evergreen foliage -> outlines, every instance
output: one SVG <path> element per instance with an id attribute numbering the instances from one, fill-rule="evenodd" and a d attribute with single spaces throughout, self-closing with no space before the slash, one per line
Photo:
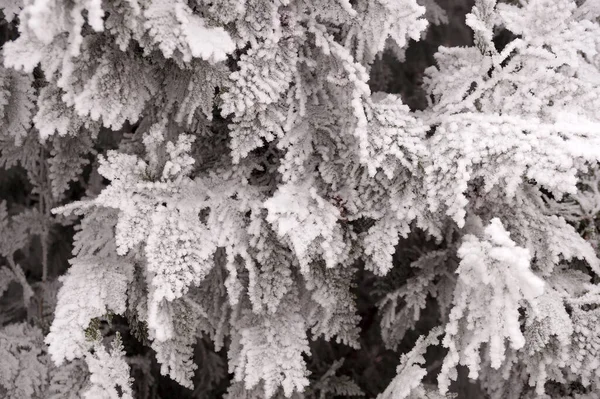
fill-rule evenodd
<path id="1" fill-rule="evenodd" d="M 290 398 L 376 397 L 380 399 L 473 397 L 592 399 L 600 394 L 600 60 L 600 2 L 591 0 L 154 0 L 0 0 L 2 52 L 0 67 L 0 397 L 45 399 Z"/>

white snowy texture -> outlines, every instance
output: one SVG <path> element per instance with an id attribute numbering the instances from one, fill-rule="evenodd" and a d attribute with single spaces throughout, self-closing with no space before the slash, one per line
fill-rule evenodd
<path id="1" fill-rule="evenodd" d="M 593 398 L 600 390 L 600 259 L 600 7 L 598 0 L 119 0 L 0 0 L 2 49 L 0 71 L 0 394 L 12 398 L 152 398 L 162 393 L 165 374 L 190 395 L 206 397 L 230 384 L 225 398 L 319 398 L 362 395 L 382 399 L 440 399 L 465 382 L 458 368 L 464 366 L 482 398 Z M 400 362 L 390 383 L 375 380 L 397 366 Z"/>
<path id="2" fill-rule="evenodd" d="M 480 346 L 485 343 L 489 352 L 492 367 L 499 368 L 505 356 L 505 340 L 509 340 L 512 349 L 521 349 L 525 344 L 525 339 L 520 329 L 519 316 L 520 301 L 530 302 L 544 293 L 544 281 L 530 270 L 530 255 L 528 250 L 517 246 L 511 239 L 500 220 L 496 218 L 486 227 L 482 239 L 470 234 L 464 236 L 463 242 L 457 252 L 461 260 L 457 270 L 458 279 L 454 294 L 453 305 L 445 331 L 443 345 L 448 348 L 449 352 L 445 359 L 439 379 L 440 389 L 443 394 L 448 389 L 449 379 L 454 379 L 456 374 L 455 366 L 460 363 L 469 366 L 469 377 L 477 378 L 480 361 Z"/>
<path id="3" fill-rule="evenodd" d="M 85 335 L 85 330 L 92 319 L 103 316 L 110 312 L 120 314 L 125 311 L 127 287 L 133 276 L 132 264 L 122 261 L 97 261 L 93 259 L 76 259 L 72 264 L 67 275 L 62 278 L 63 286 L 60 291 L 58 298 L 57 309 L 51 330 L 46 339 L 53 361 L 60 365 L 66 360 L 70 361 L 83 356 L 86 350 L 91 346 Z"/>
<path id="4" fill-rule="evenodd" d="M 91 386 L 83 392 L 83 399 L 114 399 L 118 398 L 129 399 L 133 399 L 133 393 L 131 387 L 131 382 L 129 376 L 129 367 L 123 358 L 124 352 L 119 336 L 113 341 L 110 352 L 105 349 L 101 344 L 95 345 L 95 353 L 86 355 L 86 361 L 90 374 L 90 378 Z"/>

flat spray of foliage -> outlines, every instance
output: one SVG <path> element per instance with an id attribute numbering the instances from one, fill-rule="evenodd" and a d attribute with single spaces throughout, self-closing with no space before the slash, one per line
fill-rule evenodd
<path id="1" fill-rule="evenodd" d="M 600 262 L 597 258 L 600 199 L 600 0 L 433 1 L 429 0 L 0 0 L 2 45 L 0 81 L 0 397 L 13 399 L 116 398 L 325 398 L 357 396 L 386 399 L 471 397 L 508 398 L 597 398 L 600 387 Z"/>

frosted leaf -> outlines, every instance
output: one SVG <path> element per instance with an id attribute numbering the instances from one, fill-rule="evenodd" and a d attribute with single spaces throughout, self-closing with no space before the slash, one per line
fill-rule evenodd
<path id="1" fill-rule="evenodd" d="M 568 28 L 567 23 L 576 7 L 576 3 L 570 0 L 533 0 L 527 2 L 523 10 L 511 5 L 503 4 L 498 4 L 498 13 L 508 29 L 517 34 L 521 34 L 527 38 L 535 39 L 546 36 L 544 40 L 552 40 L 551 34 L 560 32 Z"/>
<path id="2" fill-rule="evenodd" d="M 400 167 L 415 171 L 420 159 L 425 157 L 427 149 L 423 142 L 427 128 L 421 124 L 419 120 L 410 115 L 409 108 L 405 105 L 396 96 L 380 94 L 372 97 L 373 101 L 370 111 L 368 128 L 364 135 L 357 137 L 359 141 L 360 155 L 361 160 L 367 167 L 371 176 L 376 175 L 377 169 L 381 168 L 387 177 L 391 179 Z"/>
<path id="3" fill-rule="evenodd" d="M 172 0 L 29 0 L 11 4 L 7 34 L 19 37 L 4 44 L 4 65 L 26 73 L 0 68 L 0 164 L 13 177 L 26 177 L 34 185 L 24 204 L 41 209 L 20 212 L 21 198 L 9 198 L 11 215 L 0 205 L 2 267 L 0 274 L 23 285 L 26 298 L 35 298 L 26 315 L 38 323 L 52 303 L 27 284 L 35 276 L 38 241 L 30 236 L 49 233 L 51 272 L 58 272 L 54 249 L 70 230 L 46 227 L 83 217 L 75 231 L 72 266 L 64 278 L 55 318 L 48 338 L 51 353 L 58 362 L 87 355 L 93 382 L 78 361 L 62 374 L 56 373 L 41 341 L 39 362 L 47 365 L 46 391 L 20 397 L 80 397 L 86 388 L 88 397 L 132 396 L 128 362 L 144 397 L 155 384 L 150 357 L 125 357 L 121 346 L 110 351 L 85 340 L 84 330 L 105 314 L 124 313 L 131 333 L 154 350 L 161 372 L 187 388 L 200 379 L 195 395 L 204 396 L 213 382 L 217 354 L 205 356 L 205 334 L 218 350 L 226 346 L 234 379 L 228 398 L 303 397 L 358 394 L 360 389 L 315 354 L 309 368 L 317 375 L 308 380 L 309 336 L 358 347 L 377 324 L 360 322 L 356 299 L 377 275 L 388 275 L 389 287 L 381 303 L 383 343 L 394 348 L 409 329 L 425 323 L 445 324 L 447 353 L 438 388 L 446 391 L 459 363 L 467 366 L 490 398 L 594 395 L 600 386 L 594 328 L 600 292 L 589 270 L 598 272 L 596 182 L 590 187 L 586 170 L 600 161 L 600 72 L 600 31 L 596 1 L 538 0 L 511 1 L 479 0 L 464 22 L 457 13 L 465 1 L 444 11 L 435 0 Z M 370 92 L 371 69 L 385 47 L 398 55 L 407 49 L 409 41 L 425 38 L 426 19 L 435 24 L 450 22 L 451 37 L 437 37 L 448 29 L 435 26 L 425 43 L 409 53 L 401 70 L 415 72 L 415 89 L 420 86 L 421 49 L 427 57 L 439 41 L 450 43 L 472 29 L 474 47 L 438 48 L 435 67 L 427 68 L 423 84 L 429 108 L 414 113 L 395 95 Z M 426 337 L 402 361 L 397 376 L 382 397 L 441 398 L 424 379 Z M 394 256 L 402 235 L 421 258 L 406 272 L 402 256 Z M 45 215 L 47 206 L 83 195 L 85 200 L 55 209 L 64 218 Z M 387 361 L 374 352 L 372 367 Z M 194 353 L 208 361 L 196 368 Z"/>
<path id="4" fill-rule="evenodd" d="M 127 51 L 132 40 L 136 40 L 143 48 L 152 48 L 152 40 L 147 34 L 144 25 L 144 19 L 142 11 L 142 5 L 146 3 L 135 0 L 117 0 L 110 2 L 106 2 L 103 4 L 106 14 L 104 21 L 104 27 L 105 31 L 110 33 L 114 38 L 115 43 L 121 51 Z"/>
<path id="5" fill-rule="evenodd" d="M 355 295 L 351 292 L 352 284 L 352 277 L 356 272 L 355 268 L 339 266 L 335 268 L 327 268 L 320 265 L 311 266 L 310 273 L 305 273 L 306 287 L 309 291 L 310 299 L 313 303 L 306 306 L 308 310 L 307 319 L 310 323 L 313 336 L 318 337 L 322 336 L 325 340 L 330 341 L 335 337 L 335 341 L 356 348 L 360 348 L 359 337 L 360 330 L 358 326 L 360 321 L 355 302 Z"/>
<path id="6" fill-rule="evenodd" d="M 499 368 L 505 358 L 505 341 L 509 339 L 512 349 L 521 349 L 526 342 L 520 328 L 519 311 L 522 301 L 532 302 L 544 292 L 544 281 L 530 271 L 530 254 L 528 250 L 517 246 L 512 240 L 499 219 L 493 219 L 486 228 L 482 239 L 469 234 L 464 237 L 457 254 L 461 259 L 457 271 L 458 279 L 454 292 L 453 306 L 445 330 L 443 345 L 449 349 L 444 361 L 438 380 L 441 393 L 446 393 L 450 380 L 455 378 L 455 368 L 459 363 L 469 367 L 469 377 L 476 378 L 480 368 L 480 346 L 486 342 L 492 368 Z"/>
<path id="7" fill-rule="evenodd" d="M 346 244 L 343 240 L 343 236 L 338 221 L 340 214 L 338 209 L 318 195 L 315 189 L 310 187 L 307 181 L 302 184 L 288 184 L 281 186 L 273 196 L 263 204 L 268 211 L 267 221 L 272 224 L 279 237 L 289 240 L 302 269 L 308 268 L 310 261 L 315 259 L 317 254 L 321 256 L 328 267 L 333 267 L 344 260 L 339 256 L 343 254 Z"/>
<path id="8" fill-rule="evenodd" d="M 365 249 L 364 253 L 367 259 L 365 268 L 374 272 L 380 275 L 385 275 L 391 268 L 393 264 L 393 255 L 395 252 L 395 248 L 399 241 L 400 236 L 408 233 L 409 229 L 407 224 L 403 224 L 394 218 L 388 216 L 376 221 L 374 225 L 369 229 L 365 237 L 363 245 Z"/>
<path id="9" fill-rule="evenodd" d="M 255 106 L 272 104 L 278 101 L 283 92 L 287 90 L 293 78 L 295 66 L 297 59 L 297 44 L 292 40 L 282 43 L 278 43 L 271 41 L 267 41 L 259 47 L 251 50 L 240 59 L 240 70 L 230 74 L 229 92 L 221 96 L 224 102 L 222 112 L 225 116 L 232 113 L 238 116 L 243 115 Z"/>
<path id="10" fill-rule="evenodd" d="M 432 97 L 431 107 L 426 113 L 426 119 L 436 127 L 431 143 L 433 165 L 426 168 L 427 184 L 433 184 L 430 204 L 435 210 L 443 203 L 449 215 L 461 226 L 467 198 L 464 194 L 469 184 L 482 179 L 487 193 L 495 186 L 504 187 L 509 198 L 524 181 L 532 181 L 550 191 L 556 198 L 576 192 L 577 172 L 598 161 L 598 143 L 593 132 L 598 130 L 597 107 L 598 70 L 594 60 L 597 52 L 599 28 L 597 24 L 584 20 L 577 20 L 572 16 L 577 4 L 568 0 L 553 1 L 539 0 L 528 1 L 521 7 L 480 0 L 466 20 L 474 30 L 477 47 L 442 49 L 435 55 L 438 66 L 426 70 L 425 86 Z M 519 36 L 498 50 L 492 40 L 494 27 L 502 25 Z M 489 135 L 503 135 L 502 143 L 494 139 L 485 139 Z"/>
<path id="11" fill-rule="evenodd" d="M 280 18 L 281 14 L 286 13 L 291 17 L 289 22 L 294 23 L 295 16 L 287 10 L 285 6 L 289 4 L 290 0 L 226 0 L 220 5 L 213 5 L 213 13 L 223 10 L 229 11 L 232 15 L 222 16 L 216 16 L 217 19 L 224 20 L 229 20 L 234 19 L 235 29 L 238 34 L 236 38 L 238 45 L 243 45 L 247 42 L 251 43 L 254 48 L 262 42 L 270 39 L 279 40 L 283 35 L 282 31 L 286 29 Z"/>
<path id="12" fill-rule="evenodd" d="M 212 65 L 203 61 L 194 61 L 191 68 L 181 71 L 178 68 L 166 75 L 167 82 L 165 84 L 173 89 L 167 92 L 168 103 L 175 107 L 175 119 L 177 123 L 188 125 L 192 125 L 202 115 L 208 120 L 212 120 L 215 103 L 215 89 L 221 86 L 226 78 L 227 71 L 222 64 Z"/>
<path id="13" fill-rule="evenodd" d="M 177 11 L 178 15 L 178 19 L 182 24 L 181 28 L 189 47 L 192 56 L 204 59 L 210 62 L 215 62 L 224 61 L 229 53 L 233 52 L 235 46 L 228 33 L 222 28 L 209 27 L 205 25 L 205 21 L 197 15 L 189 14 L 182 9 Z"/>
<path id="14" fill-rule="evenodd" d="M 388 37 L 392 39 L 399 48 L 404 48 L 410 39 L 418 40 L 422 32 L 427 27 L 427 21 L 422 17 L 426 10 L 414 0 L 391 1 L 387 0 L 379 0 L 371 2 L 361 2 L 357 3 L 358 12 L 346 41 L 350 44 L 355 39 L 357 50 L 357 60 L 368 64 L 374 61 L 375 55 L 383 50 Z"/>
<path id="15" fill-rule="evenodd" d="M 37 101 L 38 110 L 36 114 L 33 118 L 34 125 L 39 132 L 42 142 L 56 133 L 60 136 L 77 136 L 82 128 L 90 126 L 90 130 L 94 131 L 97 124 L 91 123 L 77 114 L 74 109 L 62 101 L 63 91 L 53 84 L 49 85 L 41 89 Z"/>
<path id="16" fill-rule="evenodd" d="M 502 217 L 506 222 L 506 227 L 511 233 L 513 240 L 521 246 L 528 248 L 535 258 L 531 266 L 545 275 L 550 275 L 555 268 L 562 262 L 569 262 L 577 259 L 584 260 L 596 274 L 599 270 L 599 262 L 591 242 L 587 241 L 569 224 L 561 216 L 553 215 L 553 207 L 546 204 L 539 190 L 535 186 L 525 185 L 517 191 L 514 198 L 508 200 L 500 196 L 500 202 L 496 205 L 495 193 L 490 193 L 487 200 L 481 206 L 494 216 Z"/>
<path id="17" fill-rule="evenodd" d="M 198 336 L 197 327 L 199 323 L 199 319 L 207 316 L 203 309 L 198 306 L 192 306 L 190 301 L 183 299 L 171 303 L 163 302 L 158 306 L 163 308 L 157 311 L 169 313 L 169 320 L 160 324 L 156 323 L 152 323 L 152 325 L 157 325 L 154 332 L 156 336 L 151 345 L 156 352 L 156 359 L 160 365 L 160 370 L 162 375 L 169 375 L 173 380 L 186 387 L 193 388 L 192 380 L 195 370 L 199 367 L 193 362 L 194 347 Z M 157 330 L 166 324 L 171 324 L 172 332 L 168 335 Z M 152 314 L 148 317 L 154 318 Z M 170 337 L 165 339 L 165 335 Z"/>
<path id="18" fill-rule="evenodd" d="M 525 178 L 533 180 L 560 196 L 565 193 L 574 193 L 576 189 L 576 159 L 588 160 L 588 153 L 583 151 L 582 140 L 595 129 L 591 126 L 582 125 L 570 127 L 562 124 L 543 124 L 536 120 L 523 120 L 518 118 L 466 113 L 456 117 L 448 117 L 445 123 L 437 129 L 436 134 L 430 142 L 434 160 L 427 170 L 426 182 L 431 194 L 429 200 L 434 210 L 444 204 L 447 213 L 461 226 L 464 221 L 464 207 L 469 203 L 465 193 L 470 182 L 483 177 L 486 191 L 490 191 L 495 185 L 502 185 L 508 196 L 513 196 Z M 599 142 L 587 141 L 587 147 L 595 147 Z M 505 139 L 500 143 L 494 139 L 501 133 Z"/>
<path id="19" fill-rule="evenodd" d="M 124 154 L 109 150 L 106 157 L 99 156 L 99 173 L 108 179 L 112 181 L 110 186 L 103 190 L 93 202 L 98 205 L 120 209 L 115 235 L 118 254 L 123 255 L 134 247 L 147 239 L 152 221 L 153 213 L 160 209 L 159 205 L 166 199 L 176 194 L 189 181 L 185 176 L 190 172 L 194 161 L 187 153 L 191 149 L 192 137 L 181 134 L 176 143 L 167 142 L 165 150 L 167 154 L 161 165 L 149 158 L 152 165 L 134 155 Z M 148 181 L 161 175 L 162 181 L 156 182 Z M 164 220 L 157 216 L 157 223 Z M 132 193 L 131 188 L 136 188 Z M 176 182 L 171 182 L 171 178 Z"/>
<path id="20" fill-rule="evenodd" d="M 82 398 L 87 399 L 133 399 L 133 391 L 131 385 L 130 368 L 124 358 L 125 354 L 123 346 L 119 335 L 118 334 L 112 343 L 110 351 L 107 351 L 102 343 L 98 342 L 94 345 L 94 353 L 88 353 L 85 358 L 90 374 L 89 380 L 92 385 L 82 393 Z"/>
<path id="21" fill-rule="evenodd" d="M 466 25 L 472 29 L 474 33 L 474 39 L 475 45 L 482 54 L 490 55 L 491 54 L 496 55 L 495 45 L 493 42 L 493 30 L 495 21 L 494 18 L 495 16 L 494 9 L 498 0 L 477 0 L 470 13 L 466 15 Z"/>
<path id="22" fill-rule="evenodd" d="M 59 279 L 64 283 L 59 291 L 55 317 L 46 340 L 52 360 L 58 365 L 64 364 L 65 359 L 69 361 L 81 357 L 93 344 L 86 339 L 85 331 L 92 319 L 104 316 L 108 313 L 123 314 L 126 308 L 126 296 L 127 288 L 133 278 L 133 266 L 124 259 L 112 259 L 76 258 L 71 261 L 71 266 L 67 274 Z"/>
<path id="23" fill-rule="evenodd" d="M 411 232 L 411 222 L 422 230 L 427 232 L 438 240 L 442 239 L 438 215 L 431 213 L 427 205 L 427 199 L 418 186 L 420 181 L 416 177 L 406 183 L 399 177 L 394 181 L 390 182 L 383 180 L 380 184 L 367 185 L 363 188 L 364 192 L 360 194 L 359 202 L 368 204 L 380 195 L 381 190 L 391 190 L 381 200 L 383 205 L 375 201 L 376 206 L 370 209 L 371 205 L 367 207 L 366 217 L 375 218 L 375 222 L 362 236 L 363 257 L 365 261 L 365 268 L 379 275 L 384 275 L 393 267 L 392 258 L 400 236 L 405 237 Z M 382 213 L 379 213 L 378 208 L 384 206 Z"/>
<path id="24" fill-rule="evenodd" d="M 44 43 L 39 40 L 33 35 L 28 34 L 27 31 L 21 31 L 19 36 L 16 40 L 7 42 L 3 46 L 4 66 L 8 68 L 13 68 L 17 70 L 21 70 L 26 73 L 32 73 L 34 69 L 46 55 L 46 50 L 44 47 Z"/>
<path id="25" fill-rule="evenodd" d="M 159 302 L 164 298 L 171 301 L 184 295 L 190 285 L 198 285 L 210 271 L 214 263 L 212 256 L 216 249 L 215 242 L 211 237 L 211 233 L 199 222 L 196 213 L 174 212 L 164 208 L 159 208 L 153 214 L 146 247 L 146 254 L 148 261 L 148 270 L 152 273 L 153 300 Z"/>
<path id="26" fill-rule="evenodd" d="M 250 253 L 256 262 L 256 271 L 249 275 L 248 295 L 252 303 L 253 309 L 258 313 L 265 308 L 272 313 L 276 311 L 282 299 L 294 284 L 292 272 L 292 267 L 295 262 L 293 255 L 289 252 L 288 248 L 280 244 L 266 221 L 259 215 L 253 212 L 253 218 L 248 227 L 251 248 Z"/>
<path id="27" fill-rule="evenodd" d="M 561 346 L 568 347 L 570 342 L 573 331 L 573 324 L 565 308 L 564 302 L 560 295 L 555 291 L 546 289 L 543 295 L 538 296 L 531 304 L 531 308 L 527 312 L 528 317 L 526 322 L 524 336 L 528 345 L 522 349 L 529 354 L 544 350 L 551 343 L 551 339 L 554 338 L 559 342 Z"/>
<path id="28" fill-rule="evenodd" d="M 600 364 L 598 360 L 600 341 L 598 335 L 593 332 L 600 319 L 600 315 L 598 309 L 586 310 L 575 308 L 572 315 L 574 333 L 572 339 L 572 351 L 569 362 L 567 366 L 574 374 L 581 378 L 581 381 L 584 386 L 591 386 L 598 387 L 600 383 L 598 376 L 598 372 L 600 369 Z"/>
<path id="29" fill-rule="evenodd" d="M 178 137 L 176 142 L 167 141 L 165 150 L 168 156 L 168 160 L 164 164 L 161 177 L 164 181 L 172 179 L 176 181 L 183 176 L 186 176 L 190 174 L 196 161 L 190 154 L 193 141 L 194 143 L 195 138 L 189 135 L 181 134 Z"/>
<path id="30" fill-rule="evenodd" d="M 575 193 L 565 197 L 560 201 L 548 199 L 549 209 L 558 216 L 562 216 L 565 220 L 576 225 L 582 221 L 593 219 L 600 210 L 600 171 L 596 165 L 590 169 L 589 173 L 582 175 L 579 181 L 580 189 Z"/>
<path id="31" fill-rule="evenodd" d="M 427 336 L 420 336 L 411 351 L 401 356 L 400 365 L 396 368 L 397 376 L 392 380 L 383 393 L 377 396 L 377 399 L 402 399 L 409 398 L 412 391 L 416 389 L 421 385 L 423 377 L 427 374 L 427 370 L 422 367 L 426 363 L 424 356 L 428 347 L 439 343 L 439 336 L 444 332 L 440 327 L 432 329 Z"/>
<path id="32" fill-rule="evenodd" d="M 90 56 L 95 57 L 92 61 L 83 57 L 74 60 L 65 68 L 70 74 L 63 73 L 57 84 L 64 92 L 62 99 L 66 104 L 74 108 L 78 115 L 82 117 L 88 117 L 93 121 L 99 121 L 106 127 L 116 130 L 122 127 L 125 121 L 134 122 L 139 119 L 147 103 L 157 91 L 158 85 L 156 74 L 149 62 L 131 52 L 123 53 L 109 46 L 96 47 L 98 43 L 92 38 L 86 39 L 82 45 Z"/>
<path id="33" fill-rule="evenodd" d="M 80 46 L 83 40 L 82 33 L 83 26 L 87 22 L 94 31 L 99 32 L 103 31 L 103 22 L 104 12 L 101 6 L 101 0 L 77 0 L 69 4 L 65 4 L 56 0 L 32 0 L 26 4 L 19 16 L 22 24 L 39 40 L 46 45 L 50 45 L 55 37 L 64 33 L 68 34 L 69 47 L 71 55 L 76 56 L 80 55 Z M 87 18 L 83 16 L 84 11 Z"/>
<path id="34" fill-rule="evenodd" d="M 255 315 L 250 312 L 244 312 L 243 317 L 237 324 L 237 333 L 236 343 L 232 345 L 228 355 L 230 359 L 230 372 L 234 373 L 235 380 L 245 382 L 246 389 L 252 389 L 262 380 L 264 384 L 265 397 L 270 398 L 274 395 L 278 387 L 282 387 L 286 397 L 290 397 L 294 391 L 302 392 L 309 384 L 306 367 L 302 354 L 309 353 L 308 341 L 306 335 L 306 326 L 300 312 L 298 304 L 287 302 L 285 306 L 281 305 L 275 315 Z"/>
<path id="35" fill-rule="evenodd" d="M 483 81 L 483 77 L 491 65 L 491 59 L 484 57 L 478 49 L 473 47 L 445 47 L 441 46 L 435 56 L 437 67 L 433 66 L 426 69 L 426 75 L 423 80 L 428 91 L 433 96 L 437 108 L 441 110 L 450 109 L 454 109 L 467 95 L 473 85 L 481 85 Z"/>
<path id="36" fill-rule="evenodd" d="M 192 57 L 200 58 L 212 62 L 224 61 L 228 54 L 234 51 L 235 46 L 228 33 L 222 27 L 208 27 L 204 19 L 194 14 L 184 1 L 152 0 L 144 13 L 145 20 L 144 25 L 167 59 L 177 55 L 187 62 L 191 61 Z"/>
<path id="37" fill-rule="evenodd" d="M 270 141 L 282 136 L 287 125 L 292 121 L 285 122 L 294 100 L 289 89 L 295 77 L 298 59 L 298 44 L 294 38 L 277 43 L 272 40 L 267 40 L 259 46 L 250 49 L 239 61 L 240 70 L 232 73 L 226 85 L 228 90 L 221 96 L 222 102 L 221 114 L 225 116 L 230 114 L 234 115 L 231 133 L 232 140 L 231 144 L 234 161 L 238 162 L 256 148 L 262 146 L 263 140 Z"/>

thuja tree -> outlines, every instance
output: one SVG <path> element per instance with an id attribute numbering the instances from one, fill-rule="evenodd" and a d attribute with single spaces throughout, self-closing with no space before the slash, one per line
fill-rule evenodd
<path id="1" fill-rule="evenodd" d="M 0 192 L 0 396 L 8 398 L 317 398 L 363 396 L 384 399 L 465 397 L 516 398 L 596 398 L 600 391 L 600 262 L 597 256 L 600 197 L 600 2 L 594 0 L 446 1 L 416 0 L 1 0 L 3 49 L 0 73 Z"/>

